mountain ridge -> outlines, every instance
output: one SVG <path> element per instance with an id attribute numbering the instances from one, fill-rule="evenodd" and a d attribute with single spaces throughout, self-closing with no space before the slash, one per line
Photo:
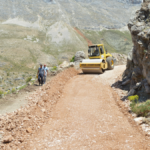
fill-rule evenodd
<path id="1" fill-rule="evenodd" d="M 42 19 L 43 25 L 44 26 L 49 26 L 54 23 L 59 21 L 63 21 L 70 25 L 74 27 L 77 27 L 83 29 L 89 29 L 87 28 L 93 29 L 91 28 L 99 30 L 104 27 L 105 28 L 113 28 L 117 29 L 126 26 L 127 23 L 130 18 L 132 11 L 133 13 L 140 7 L 141 1 L 142 0 L 104 0 L 106 1 L 100 0 L 46 0 L 25 0 L 27 1 L 21 0 L 8 0 L 6 1 L 0 0 L 0 11 L 1 9 L 0 18 L 1 22 L 3 22 L 7 20 L 16 18 L 21 19 L 27 22 L 34 23 L 38 21 L 39 17 Z"/>

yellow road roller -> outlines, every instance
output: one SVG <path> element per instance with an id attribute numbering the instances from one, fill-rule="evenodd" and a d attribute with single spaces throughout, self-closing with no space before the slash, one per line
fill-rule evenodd
<path id="1" fill-rule="evenodd" d="M 97 44 L 89 46 L 88 51 L 88 55 L 89 59 L 83 59 L 81 63 L 80 64 L 80 68 L 82 69 L 83 73 L 103 73 L 106 69 L 110 70 L 114 69 L 114 64 L 115 60 L 110 53 L 108 53 L 105 49 L 103 44 Z"/>

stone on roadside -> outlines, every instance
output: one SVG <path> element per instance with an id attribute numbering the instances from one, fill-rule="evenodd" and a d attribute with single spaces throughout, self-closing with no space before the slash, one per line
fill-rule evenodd
<path id="1" fill-rule="evenodd" d="M 58 73 L 62 72 L 62 69 L 60 68 L 59 67 L 57 71 Z"/>
<path id="2" fill-rule="evenodd" d="M 21 138 L 17 141 L 20 141 L 21 143 L 25 141 L 23 140 L 25 139 Z"/>
<path id="3" fill-rule="evenodd" d="M 134 95 L 136 92 L 136 90 L 135 89 L 131 89 L 128 94 L 127 97 L 130 96 Z"/>
<path id="4" fill-rule="evenodd" d="M 76 51 L 75 58 L 75 63 L 79 63 L 80 62 L 84 59 L 86 58 L 85 52 L 83 51 L 78 51 L 77 53 Z"/>
<path id="5" fill-rule="evenodd" d="M 74 61 L 73 63 L 72 61 L 69 65 L 70 67 L 74 67 L 75 65 Z"/>
<path id="6" fill-rule="evenodd" d="M 46 111 L 45 109 L 41 109 L 41 110 L 44 114 Z"/>
<path id="7" fill-rule="evenodd" d="M 69 66 L 69 62 L 65 61 L 60 65 L 58 66 L 61 68 L 68 68 Z"/>
<path id="8" fill-rule="evenodd" d="M 29 81 L 28 85 L 32 85 L 31 81 L 30 83 Z"/>
<path id="9" fill-rule="evenodd" d="M 28 133 L 32 133 L 32 129 L 30 127 L 26 129 L 27 134 Z"/>
<path id="10" fill-rule="evenodd" d="M 130 84 L 131 79 L 127 79 L 126 81 L 122 82 L 122 84 L 123 86 L 128 84 L 129 82 Z"/>
<path id="11" fill-rule="evenodd" d="M 9 143 L 14 140 L 13 139 L 13 138 L 10 134 L 9 136 L 3 138 L 2 142 L 5 143 Z"/>
<path id="12" fill-rule="evenodd" d="M 139 125 L 143 123 L 143 120 L 146 118 L 142 117 L 137 117 L 139 118 L 135 118 L 134 120 L 138 125 L 139 123 Z"/>
<path id="13" fill-rule="evenodd" d="M 51 71 L 51 76 L 55 76 L 57 73 L 57 71 Z"/>
<path id="14" fill-rule="evenodd" d="M 143 121 L 145 123 L 149 125 L 150 125 L 150 118 L 144 118 Z"/>
<path id="15" fill-rule="evenodd" d="M 150 112 L 148 113 L 147 113 L 146 117 L 149 118 L 150 118 Z"/>
<path id="16" fill-rule="evenodd" d="M 23 120 L 23 122 L 28 121 L 30 119 L 27 117 L 26 116 Z"/>

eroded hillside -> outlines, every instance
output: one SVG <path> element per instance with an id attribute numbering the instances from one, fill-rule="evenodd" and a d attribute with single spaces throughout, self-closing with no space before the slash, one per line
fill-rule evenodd
<path id="1" fill-rule="evenodd" d="M 93 1 L 85 0 L 31 0 L 12 0 L 8 0 L 6 1 L 0 0 L 0 11 L 1 9 L 0 19 L 2 22 L 7 20 L 7 23 L 12 23 L 17 24 L 23 20 L 27 22 L 33 23 L 32 25 L 37 28 L 42 29 L 43 27 L 41 26 L 48 26 L 56 22 L 61 21 L 65 22 L 70 25 L 76 27 L 83 29 L 93 29 L 98 30 L 103 27 L 108 28 L 120 28 L 126 26 L 126 24 L 130 18 L 132 12 L 134 12 L 139 8 L 141 1 L 142 0 L 104 0 L 91 0 Z M 26 26 L 28 25 L 30 24 L 26 24 Z"/>

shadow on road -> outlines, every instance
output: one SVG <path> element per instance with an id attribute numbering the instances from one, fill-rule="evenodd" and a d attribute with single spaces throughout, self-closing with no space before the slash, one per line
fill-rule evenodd
<path id="1" fill-rule="evenodd" d="M 144 102 L 148 100 L 149 98 L 150 100 L 150 94 L 146 93 L 145 92 L 144 88 L 141 89 L 137 91 L 136 91 L 135 95 L 138 95 L 139 97 L 139 102 Z M 129 93 L 130 89 L 130 84 L 122 86 L 124 85 L 120 84 L 123 82 L 120 80 L 118 81 L 111 85 L 113 86 L 110 87 L 124 91 L 128 91 Z M 127 100 L 127 95 L 123 96 L 121 99 L 123 102 L 126 98 Z"/>
<path id="2" fill-rule="evenodd" d="M 130 85 L 129 84 L 124 86 L 123 87 L 122 82 L 123 81 L 119 80 L 117 81 L 111 85 L 111 87 L 117 89 L 128 92 L 130 91 Z M 125 95 L 121 98 L 122 101 L 126 101 L 124 100 L 127 99 L 127 96 Z"/>

